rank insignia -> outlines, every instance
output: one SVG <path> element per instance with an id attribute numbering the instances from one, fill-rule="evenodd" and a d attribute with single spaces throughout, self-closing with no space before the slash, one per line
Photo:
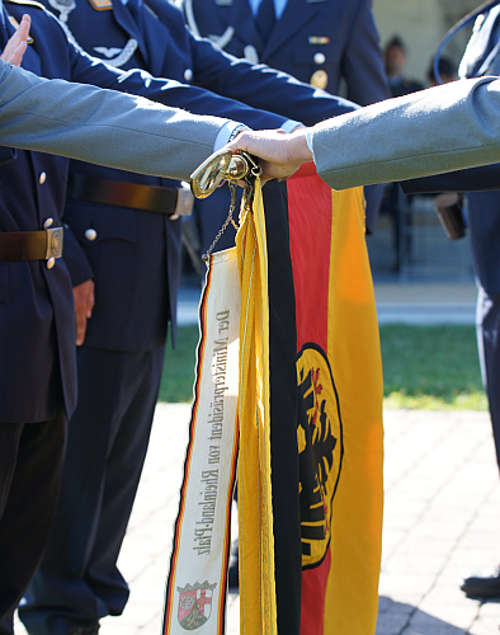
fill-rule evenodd
<path id="1" fill-rule="evenodd" d="M 330 37 L 326 36 L 308 36 L 308 41 L 310 45 L 328 45 L 331 41 Z"/>
<path id="2" fill-rule="evenodd" d="M 310 83 L 313 87 L 321 89 L 325 89 L 328 84 L 328 75 L 326 71 L 322 70 L 316 70 L 312 75 L 310 79 Z"/>
<path id="3" fill-rule="evenodd" d="M 97 11 L 111 10 L 112 8 L 112 0 L 89 0 L 89 2 L 93 8 Z"/>
<path id="4" fill-rule="evenodd" d="M 14 26 L 13 27 L 17 29 L 20 26 L 18 21 L 12 16 L 8 16 L 9 18 L 10 23 Z M 35 40 L 31 37 L 28 37 L 27 40 L 27 44 L 32 44 L 34 41 Z"/>

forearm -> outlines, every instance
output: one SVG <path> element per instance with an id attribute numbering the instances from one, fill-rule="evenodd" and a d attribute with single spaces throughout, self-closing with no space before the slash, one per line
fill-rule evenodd
<path id="1" fill-rule="evenodd" d="M 500 158 L 500 81 L 491 77 L 450 84 L 393 100 L 388 100 L 314 126 L 311 135 L 315 161 L 320 174 L 333 188 L 342 189 L 353 186 L 407 179 L 497 162 Z"/>
<path id="2" fill-rule="evenodd" d="M 199 84 L 211 90 L 236 100 L 240 100 L 255 108 L 273 111 L 282 116 L 300 121 L 306 125 L 311 125 L 327 118 L 355 110 L 357 105 L 343 98 L 331 95 L 297 80 L 286 73 L 275 70 L 262 64 L 255 65 L 214 48 L 209 41 L 191 37 L 191 47 L 195 69 L 195 76 Z"/>
<path id="3" fill-rule="evenodd" d="M 163 107 L 139 98 L 112 91 L 106 91 L 93 87 L 56 80 L 46 80 L 26 71 L 0 62 L 0 144 L 57 154 L 121 169 L 174 178 L 186 178 L 193 169 L 212 152 L 214 142 L 220 129 L 227 121 L 213 117 L 200 118 L 178 110 Z"/>

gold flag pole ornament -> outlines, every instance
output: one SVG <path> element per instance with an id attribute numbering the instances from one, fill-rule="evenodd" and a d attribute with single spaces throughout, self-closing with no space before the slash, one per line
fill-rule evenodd
<path id="1" fill-rule="evenodd" d="M 277 621 L 271 479 L 268 280 L 267 245 L 259 166 L 250 155 L 219 152 L 208 158 L 191 176 L 192 191 L 198 199 L 207 197 L 226 179 L 232 191 L 232 201 L 227 219 L 209 250 L 207 279 L 200 306 L 200 340 L 197 352 L 197 373 L 188 447 L 167 590 L 163 635 L 175 635 L 195 630 L 203 635 L 223 635 L 230 531 L 231 503 L 237 461 L 238 479 L 240 618 L 240 632 L 246 635 L 277 635 Z M 235 248 L 211 254 L 211 250 L 231 220 L 235 204 L 237 182 L 244 185 L 244 191 Z"/>

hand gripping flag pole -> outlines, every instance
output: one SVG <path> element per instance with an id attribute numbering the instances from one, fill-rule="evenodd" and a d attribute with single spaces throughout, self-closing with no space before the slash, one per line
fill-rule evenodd
<path id="1" fill-rule="evenodd" d="M 164 635 L 177 635 L 191 630 L 204 635 L 222 635 L 224 630 L 227 566 L 230 538 L 231 503 L 237 464 L 239 489 L 240 608 L 242 633 L 246 635 L 276 635 L 277 629 L 270 457 L 269 318 L 266 232 L 259 169 L 250 156 L 216 152 L 192 176 L 192 192 L 200 198 L 210 195 L 223 179 L 228 180 L 233 189 L 233 200 L 227 222 L 231 222 L 235 196 L 235 181 L 244 181 L 245 187 L 235 248 L 209 255 L 207 279 L 200 306 L 200 339 L 197 352 L 197 375 L 182 489 L 167 587 L 163 629 Z"/>

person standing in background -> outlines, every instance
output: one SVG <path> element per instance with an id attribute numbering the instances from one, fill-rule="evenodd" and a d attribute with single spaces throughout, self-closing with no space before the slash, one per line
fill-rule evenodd
<path id="1" fill-rule="evenodd" d="M 390 96 L 385 74 L 378 33 L 373 14 L 371 0 L 215 0 L 181 0 L 187 24 L 195 36 L 207 37 L 214 43 L 232 55 L 284 71 L 304 82 L 338 95 L 344 83 L 346 97 L 362 106 L 385 99 Z M 202 244 L 208 245 L 224 219 L 216 207 L 226 210 L 228 204 L 223 202 L 225 192 L 221 192 L 216 200 L 197 202 Z M 368 233 L 374 230 L 382 192 L 380 187 L 366 189 L 366 221 Z M 228 247 L 235 235 L 227 232 L 223 245 Z M 156 3 L 164 0 L 152 0 Z"/>
<path id="2" fill-rule="evenodd" d="M 407 62 L 407 49 L 401 37 L 395 34 L 387 43 L 384 49 L 384 62 L 392 97 L 398 97 L 404 95 L 423 89 L 424 85 L 419 81 L 405 77 L 404 72 Z"/>
<path id="3" fill-rule="evenodd" d="M 392 269 L 395 273 L 400 273 L 411 252 L 411 221 L 410 200 L 403 193 L 398 183 L 390 183 L 385 187 L 380 210 L 380 214 L 387 214 L 391 221 L 392 231 L 392 239 L 394 251 L 394 258 Z M 423 89 L 423 84 L 415 80 L 406 78 L 404 72 L 407 62 L 407 49 L 400 35 L 394 35 L 387 43 L 384 49 L 384 63 L 392 97 L 399 97 Z"/>
<path id="4" fill-rule="evenodd" d="M 497 181 L 499 190 L 470 192 L 466 195 L 468 225 L 478 292 L 476 308 L 476 326 L 478 351 L 483 381 L 487 396 L 498 465 L 500 469 L 500 248 L 500 182 Z M 476 19 L 472 34 L 459 67 L 459 75 L 461 79 L 485 76 L 498 76 L 500 72 L 500 2 L 494 7 L 480 14 Z M 472 575 L 464 580 L 461 588 L 467 596 L 473 599 L 500 599 L 500 568 L 498 560 L 491 571 Z M 439 187 L 439 180 L 446 182 L 446 174 L 440 179 L 436 177 L 433 187 Z M 459 189 L 466 189 L 463 178 Z"/>

